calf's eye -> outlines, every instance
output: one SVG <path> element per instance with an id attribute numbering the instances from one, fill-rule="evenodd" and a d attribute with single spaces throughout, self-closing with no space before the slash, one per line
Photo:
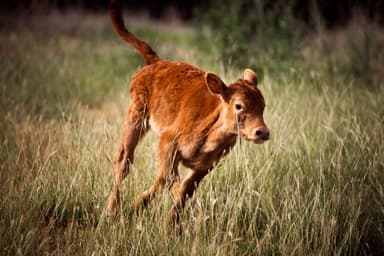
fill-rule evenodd
<path id="1" fill-rule="evenodd" d="M 243 109 L 243 106 L 240 104 L 235 104 L 235 109 L 239 111 Z"/>

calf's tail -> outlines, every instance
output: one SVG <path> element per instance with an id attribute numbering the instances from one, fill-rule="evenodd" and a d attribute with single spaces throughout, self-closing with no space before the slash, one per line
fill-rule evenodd
<path id="1" fill-rule="evenodd" d="M 160 60 L 155 51 L 144 41 L 140 39 L 126 29 L 122 15 L 121 7 L 119 1 L 115 0 L 111 0 L 109 6 L 109 10 L 111 19 L 115 30 L 121 38 L 134 48 L 141 54 L 145 61 L 145 65 L 149 65 L 154 63 Z"/>

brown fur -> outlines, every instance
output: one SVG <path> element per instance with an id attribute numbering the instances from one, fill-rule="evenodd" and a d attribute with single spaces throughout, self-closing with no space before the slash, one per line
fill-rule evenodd
<path id="1" fill-rule="evenodd" d="M 187 198 L 191 197 L 195 189 L 201 180 L 235 144 L 238 135 L 256 143 L 261 143 L 269 139 L 269 131 L 263 120 L 263 111 L 265 106 L 263 97 L 257 86 L 256 74 L 251 69 L 246 69 L 243 77 L 228 87 L 214 74 L 205 72 L 191 65 L 184 63 L 161 60 L 149 45 L 126 30 L 122 17 L 120 7 L 115 1 L 111 1 L 110 8 L 111 19 L 118 34 L 141 54 L 145 61 L 145 66 L 132 77 L 130 92 L 131 99 L 123 130 L 122 139 L 115 162 L 114 169 L 115 184 L 108 200 L 107 211 L 109 217 L 115 216 L 120 200 L 119 189 L 122 181 L 129 171 L 129 166 L 133 161 L 134 149 L 150 127 L 159 135 L 158 156 L 158 174 L 151 188 L 139 195 L 132 203 L 132 207 L 137 207 L 152 198 L 167 184 L 173 193 L 174 199 L 174 205 L 171 213 L 173 217 L 178 218 Z M 179 163 L 189 168 L 189 172 L 182 182 L 179 178 L 178 167 Z"/>

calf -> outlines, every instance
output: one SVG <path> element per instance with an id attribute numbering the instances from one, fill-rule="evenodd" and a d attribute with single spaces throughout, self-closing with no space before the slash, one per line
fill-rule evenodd
<path id="1" fill-rule="evenodd" d="M 237 136 L 256 143 L 262 143 L 269 139 L 269 130 L 263 120 L 263 113 L 265 106 L 264 99 L 257 86 L 257 76 L 251 69 L 246 69 L 242 78 L 227 87 L 217 75 L 211 73 L 207 73 L 189 64 L 180 62 L 172 62 L 160 59 L 147 43 L 139 39 L 125 28 L 120 7 L 114 0 L 110 2 L 110 14 L 115 29 L 121 38 L 137 50 L 144 57 L 145 65 L 132 78 L 130 90 L 131 98 L 123 129 L 121 143 L 114 164 L 114 186 L 107 203 L 107 213 L 110 218 L 116 215 L 120 200 L 119 189 L 122 181 L 129 172 L 129 165 L 133 162 L 134 150 L 138 143 L 151 127 L 159 136 L 158 153 L 158 171 L 157 176 L 151 188 L 137 196 L 131 206 L 135 208 L 150 200 L 166 186 L 171 190 L 174 197 L 174 204 L 170 215 L 177 219 L 187 199 L 191 197 L 200 181 L 207 175 L 223 156 L 227 154 L 235 144 Z M 178 167 L 180 163 L 191 170 L 181 182 L 178 173 Z"/>

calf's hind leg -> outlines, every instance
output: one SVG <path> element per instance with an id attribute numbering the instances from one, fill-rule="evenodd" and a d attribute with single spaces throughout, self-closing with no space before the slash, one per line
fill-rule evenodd
<path id="1" fill-rule="evenodd" d="M 114 183 L 112 191 L 109 196 L 107 203 L 107 215 L 110 219 L 116 216 L 120 203 L 120 186 L 123 180 L 127 175 L 129 171 L 129 164 L 133 163 L 134 152 L 135 148 L 142 137 L 144 136 L 148 129 L 146 123 L 145 111 L 141 111 L 137 110 L 137 106 L 136 107 L 133 103 L 129 108 L 122 135 L 122 140 L 117 154 L 115 159 L 113 171 L 114 179 Z"/>

